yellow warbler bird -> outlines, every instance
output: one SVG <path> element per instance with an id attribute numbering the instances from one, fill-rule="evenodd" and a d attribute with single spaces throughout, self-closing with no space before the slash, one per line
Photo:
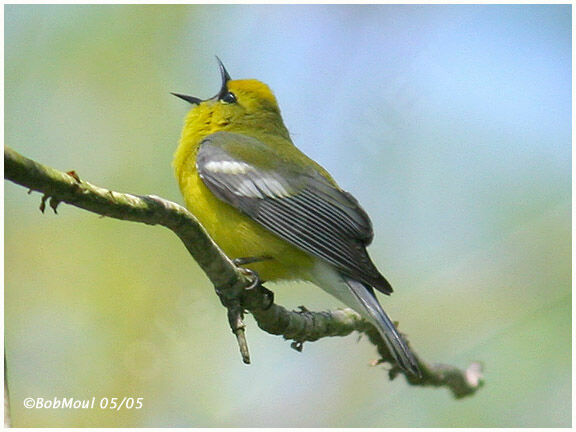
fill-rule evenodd
<path id="1" fill-rule="evenodd" d="M 268 86 L 256 80 L 232 80 L 222 63 L 218 58 L 222 81 L 221 89 L 216 96 L 206 100 L 174 93 L 178 97 L 194 105 L 187 116 L 173 164 L 180 188 L 188 208 L 198 219 L 213 239 L 230 258 L 246 262 L 246 267 L 256 272 L 263 281 L 304 280 L 312 282 L 351 307 L 376 326 L 400 367 L 418 376 L 419 370 L 413 355 L 376 298 L 374 289 L 386 294 L 393 292 L 391 286 L 375 267 L 365 250 L 374 237 L 370 219 L 354 198 L 339 187 L 327 171 L 295 147 L 285 126 L 275 97 Z"/>

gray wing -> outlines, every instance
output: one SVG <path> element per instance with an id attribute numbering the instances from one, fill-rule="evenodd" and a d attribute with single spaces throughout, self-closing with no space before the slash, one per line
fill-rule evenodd
<path id="1" fill-rule="evenodd" d="M 332 264 L 342 272 L 366 283 L 387 294 L 393 289 L 372 263 L 365 249 L 373 237 L 372 227 L 368 216 L 352 196 L 333 185 L 314 168 L 287 161 L 256 139 L 243 135 L 225 132 L 218 132 L 205 138 L 199 149 L 196 162 L 199 174 L 206 186 L 220 199 L 236 208 L 272 232 L 299 248 Z"/>

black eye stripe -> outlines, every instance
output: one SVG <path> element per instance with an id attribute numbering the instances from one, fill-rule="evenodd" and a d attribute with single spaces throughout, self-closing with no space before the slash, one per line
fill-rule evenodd
<path id="1" fill-rule="evenodd" d="M 220 96 L 220 101 L 231 104 L 232 103 L 236 103 L 237 101 L 235 94 L 231 92 L 226 92 L 221 98 Z"/>

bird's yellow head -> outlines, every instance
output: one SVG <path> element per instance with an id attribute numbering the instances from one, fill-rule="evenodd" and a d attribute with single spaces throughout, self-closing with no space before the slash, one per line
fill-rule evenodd
<path id="1" fill-rule="evenodd" d="M 236 132 L 254 136 L 258 139 L 261 135 L 268 134 L 280 135 L 288 138 L 288 132 L 283 122 L 275 96 L 267 85 L 254 79 L 232 80 L 221 61 L 218 58 L 222 81 L 221 89 L 216 96 L 205 100 L 196 97 L 173 93 L 176 96 L 194 105 L 186 118 L 185 132 L 193 133 L 196 138 L 202 138 L 207 135 L 219 131 L 225 131 Z"/>

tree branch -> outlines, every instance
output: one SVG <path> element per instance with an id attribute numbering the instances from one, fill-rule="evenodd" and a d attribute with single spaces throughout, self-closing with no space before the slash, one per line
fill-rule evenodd
<path id="1" fill-rule="evenodd" d="M 228 311 L 228 321 L 237 338 L 244 363 L 250 362 L 243 320 L 244 311 L 249 311 L 254 317 L 259 327 L 270 334 L 281 335 L 286 339 L 293 341 L 292 347 L 300 351 L 304 342 L 315 341 L 324 337 L 345 336 L 355 331 L 365 335 L 376 346 L 380 359 L 376 364 L 385 362 L 390 364 L 389 377 L 393 379 L 404 372 L 395 364 L 394 360 L 376 329 L 351 309 L 340 309 L 324 312 L 311 312 L 302 307 L 300 311 L 290 311 L 274 303 L 272 293 L 260 284 L 250 289 L 251 279 L 228 258 L 210 238 L 192 214 L 179 205 L 155 196 L 141 196 L 121 193 L 98 187 L 81 180 L 73 171 L 65 173 L 30 160 L 5 146 L 5 178 L 29 189 L 43 193 L 40 209 L 44 211 L 46 201 L 56 213 L 59 204 L 63 202 L 97 214 L 118 219 L 167 227 L 175 233 L 212 282 L 221 301 Z M 404 374 L 410 385 L 448 387 L 456 398 L 474 394 L 483 384 L 482 369 L 478 363 L 474 363 L 465 371 L 446 365 L 430 365 L 416 357 L 423 374 L 421 378 Z"/>

